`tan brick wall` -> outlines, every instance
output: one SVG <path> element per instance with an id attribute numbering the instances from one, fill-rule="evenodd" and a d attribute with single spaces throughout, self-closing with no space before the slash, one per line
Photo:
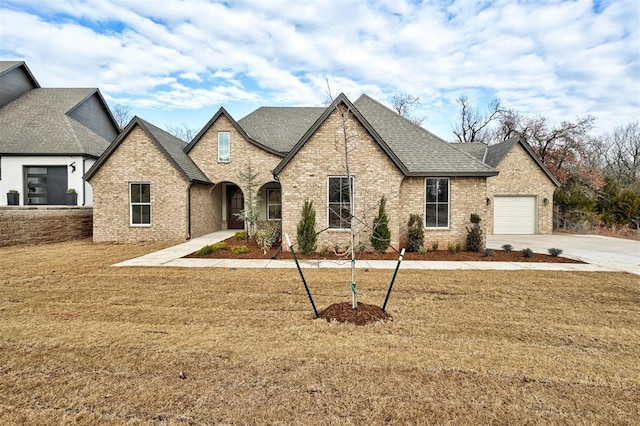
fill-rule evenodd
<path id="1" fill-rule="evenodd" d="M 94 226 L 93 233 L 95 242 L 114 241 L 184 241 L 187 233 L 187 196 L 188 181 L 173 165 L 148 137 L 141 128 L 136 127 L 92 178 L 90 182 L 94 189 Z M 148 227 L 130 227 L 129 182 L 151 183 L 152 225 Z"/>
<path id="2" fill-rule="evenodd" d="M 302 208 L 306 197 L 314 201 L 316 213 L 316 232 L 328 227 L 327 188 L 328 176 L 345 176 L 344 159 L 344 144 L 335 143 L 344 139 L 338 112 L 334 112 L 321 126 L 283 170 L 279 176 L 282 187 L 283 215 L 282 228 L 295 242 L 296 236 L 296 226 L 299 221 Z M 363 219 L 370 227 L 377 212 L 377 204 L 381 196 L 385 195 L 388 199 L 387 210 L 390 220 L 390 224 L 392 244 L 397 247 L 399 236 L 398 232 L 399 190 L 403 175 L 355 119 L 350 119 L 349 124 L 349 134 L 355 136 L 351 141 L 357 147 L 350 156 L 350 167 L 355 183 L 355 215 Z M 349 242 L 349 232 L 342 230 L 330 230 L 318 235 L 318 249 L 330 244 L 339 244 L 344 248 Z M 369 237 L 371 232 L 358 225 L 360 240 L 370 247 Z"/>
<path id="3" fill-rule="evenodd" d="M 91 237 L 92 231 L 93 209 L 88 207 L 0 207 L 0 246 L 49 243 L 87 238 Z"/>
<path id="4" fill-rule="evenodd" d="M 250 160 L 252 168 L 259 174 L 256 180 L 258 185 L 257 189 L 274 180 L 271 172 L 280 161 L 281 157 L 272 154 L 246 141 L 226 117 L 221 116 L 208 130 L 188 154 L 192 159 L 211 181 L 217 184 L 224 182 L 229 182 L 239 185 L 246 197 L 246 189 L 243 181 L 238 175 L 245 170 Z M 226 217 L 223 217 L 225 199 L 224 198 L 221 185 L 216 185 L 216 189 L 213 214 L 217 229 L 226 227 Z M 218 162 L 218 131 L 230 131 L 230 159 L 228 163 Z M 264 210 L 263 204 L 260 212 Z"/>
<path id="5" fill-rule="evenodd" d="M 537 208 L 538 234 L 551 234 L 553 230 L 553 196 L 555 189 L 555 185 L 540 168 L 520 144 L 516 144 L 500 163 L 497 168 L 499 175 L 487 179 L 487 195 L 492 201 L 495 196 L 511 196 L 515 195 L 537 196 Z M 490 208 L 487 223 L 488 232 L 493 234 L 493 208 Z M 544 206 L 544 197 L 550 201 Z"/>
<path id="6" fill-rule="evenodd" d="M 207 234 L 219 229 L 219 227 L 216 229 L 215 215 L 214 214 L 215 208 L 213 192 L 214 192 L 214 187 L 210 185 L 194 184 L 191 188 L 191 237 L 195 238 L 199 236 Z"/>
<path id="7" fill-rule="evenodd" d="M 450 177 L 450 227 L 444 229 L 424 228 L 426 249 L 431 249 L 432 241 L 438 241 L 439 250 L 446 250 L 449 244 L 459 241 L 464 249 L 466 237 L 466 227 L 471 225 L 469 220 L 472 213 L 480 214 L 483 232 L 486 232 L 488 213 L 485 200 L 486 186 L 486 178 L 460 177 Z M 400 220 L 403 246 L 406 245 L 406 227 L 410 214 L 419 214 L 425 217 L 425 205 L 426 177 L 407 177 L 402 182 L 400 194 L 402 207 Z"/>

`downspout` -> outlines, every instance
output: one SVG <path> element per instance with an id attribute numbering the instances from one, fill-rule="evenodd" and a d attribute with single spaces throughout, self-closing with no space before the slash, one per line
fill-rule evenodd
<path id="1" fill-rule="evenodd" d="M 86 206 L 86 183 L 84 179 L 84 175 L 86 174 L 86 162 L 87 160 L 83 158 L 82 165 L 82 177 L 83 175 L 82 182 L 82 201 L 83 199 L 82 207 Z"/>
<path id="2" fill-rule="evenodd" d="M 191 238 L 191 190 L 194 183 L 190 180 L 187 190 L 187 227 L 186 240 L 190 240 Z"/>

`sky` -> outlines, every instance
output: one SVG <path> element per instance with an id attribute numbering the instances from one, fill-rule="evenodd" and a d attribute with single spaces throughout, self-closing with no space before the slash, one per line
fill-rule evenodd
<path id="1" fill-rule="evenodd" d="M 162 128 L 185 126 L 199 131 L 222 105 L 237 120 L 261 106 L 324 106 L 330 91 L 334 97 L 342 91 L 354 102 L 363 92 L 389 106 L 394 93 L 407 93 L 421 100 L 413 114 L 424 119 L 423 126 L 446 140 L 453 140 L 452 128 L 460 111 L 456 100 L 465 95 L 482 111 L 495 96 L 506 106 L 528 116 L 546 116 L 553 124 L 590 114 L 596 117 L 596 134 L 610 131 L 640 118 L 640 4 L 638 0 L 602 1 L 512 1 L 322 0 L 318 1 L 246 0 L 209 1 L 201 0 L 0 0 L 0 60 L 24 60 L 42 87 L 98 87 L 110 106 L 125 104 L 135 114 Z"/>

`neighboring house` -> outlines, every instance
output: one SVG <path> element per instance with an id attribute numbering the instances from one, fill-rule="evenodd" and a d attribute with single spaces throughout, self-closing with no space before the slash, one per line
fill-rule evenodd
<path id="1" fill-rule="evenodd" d="M 119 133 L 119 128 L 99 90 L 94 88 L 41 88 L 25 63 L 21 61 L 0 61 L 0 205 L 7 205 L 7 198 L 4 194 L 11 190 L 19 190 L 19 205 L 62 205 L 66 203 L 65 196 L 68 189 L 74 189 L 77 193 L 77 205 L 91 206 L 93 202 L 92 188 L 84 181 L 83 176 Z"/>
<path id="2" fill-rule="evenodd" d="M 371 226 L 381 196 L 386 196 L 393 246 L 405 243 L 406 225 L 411 213 L 424 216 L 426 245 L 437 239 L 443 249 L 449 242 L 464 241 L 471 213 L 479 213 L 485 230 L 492 232 L 495 200 L 502 196 L 533 196 L 541 207 L 551 212 L 551 201 L 544 205 L 543 198 L 552 199 L 554 182 L 534 156 L 520 155 L 520 149 L 530 154 L 523 144 L 493 148 L 472 147 L 474 152 L 448 143 L 366 95 L 353 102 L 342 94 L 327 108 L 262 107 L 237 122 L 222 107 L 188 145 L 136 116 L 85 176 L 94 188 L 94 241 L 180 240 L 223 229 L 243 229 L 245 224 L 236 216 L 244 207 L 245 181 L 238 176 L 250 165 L 257 174 L 260 200 L 260 221 L 279 221 L 283 231 L 294 238 L 305 199 L 313 200 L 316 211 L 316 230 L 320 232 L 318 246 L 348 243 L 349 204 L 343 144 L 345 129 L 350 142 L 349 165 L 354 191 L 355 216 Z M 539 186 L 521 187 L 499 179 L 498 170 L 509 176 L 509 167 L 542 176 Z M 552 232 L 546 225 L 546 212 L 535 213 L 543 221 L 531 233 Z M 358 239 L 368 245 L 368 230 Z M 486 150 L 493 152 L 490 164 L 485 155 Z"/>

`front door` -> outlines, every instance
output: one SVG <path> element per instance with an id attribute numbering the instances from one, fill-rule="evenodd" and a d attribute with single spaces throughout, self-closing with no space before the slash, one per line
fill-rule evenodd
<path id="1" fill-rule="evenodd" d="M 244 229 L 244 221 L 237 216 L 244 210 L 244 200 L 242 191 L 237 185 L 229 185 L 227 188 L 227 219 L 228 229 Z"/>

